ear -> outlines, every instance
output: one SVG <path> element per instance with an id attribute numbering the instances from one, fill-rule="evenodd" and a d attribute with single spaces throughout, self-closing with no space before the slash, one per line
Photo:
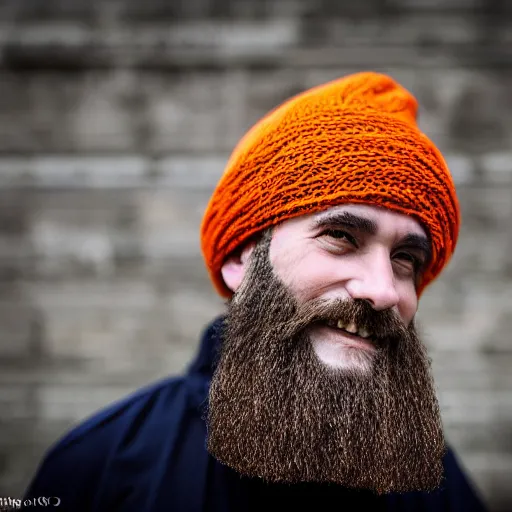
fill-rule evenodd
<path id="1" fill-rule="evenodd" d="M 224 282 L 231 291 L 236 292 L 242 282 L 247 270 L 251 255 L 254 249 L 256 242 L 250 242 L 244 246 L 242 250 L 238 251 L 227 259 L 221 268 L 221 272 Z"/>

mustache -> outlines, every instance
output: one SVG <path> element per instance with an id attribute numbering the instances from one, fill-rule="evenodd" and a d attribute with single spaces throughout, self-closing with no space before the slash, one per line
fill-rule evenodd
<path id="1" fill-rule="evenodd" d="M 279 328 L 283 336 L 290 337 L 295 336 L 315 323 L 336 322 L 340 320 L 345 324 L 354 323 L 359 327 L 363 326 L 372 333 L 372 339 L 377 342 L 384 342 L 391 339 L 400 339 L 409 335 L 409 328 L 394 310 L 375 310 L 368 301 L 361 299 L 313 299 L 296 305 L 296 311 L 292 319 L 282 322 Z"/>

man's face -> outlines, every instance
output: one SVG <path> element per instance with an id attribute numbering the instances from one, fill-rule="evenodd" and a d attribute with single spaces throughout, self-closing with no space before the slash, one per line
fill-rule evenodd
<path id="1" fill-rule="evenodd" d="M 322 212 L 289 220 L 277 226 L 273 231 L 269 256 L 274 273 L 300 303 L 316 299 L 361 299 L 367 301 L 375 311 L 393 310 L 407 326 L 413 319 L 417 309 L 416 280 L 429 258 L 430 245 L 425 231 L 415 219 L 383 208 L 364 205 L 349 204 L 330 208 Z M 320 360 L 332 367 L 365 369 L 374 349 L 373 343 L 365 341 L 371 333 L 365 332 L 364 326 L 348 325 L 343 330 L 317 324 L 309 329 L 309 335 L 315 351 Z M 355 336 L 347 332 L 357 330 Z"/>
<path id="2" fill-rule="evenodd" d="M 236 291 L 229 303 L 223 342 L 210 390 L 208 417 L 208 449 L 216 458 L 244 474 L 272 481 L 299 482 L 333 482 L 352 487 L 373 489 L 380 492 L 435 488 L 442 474 L 441 461 L 444 445 L 438 406 L 425 350 L 416 332 L 413 320 L 417 304 L 415 288 L 417 274 L 428 258 L 429 244 L 423 229 L 411 218 L 369 206 L 345 205 L 316 214 L 284 222 L 271 232 L 266 232 L 247 259 L 243 257 L 223 274 Z M 235 280 L 237 269 L 242 271 L 238 286 Z"/>

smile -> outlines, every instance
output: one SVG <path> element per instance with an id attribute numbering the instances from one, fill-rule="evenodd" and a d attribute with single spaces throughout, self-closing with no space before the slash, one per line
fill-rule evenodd
<path id="1" fill-rule="evenodd" d="M 376 346 L 370 338 L 371 334 L 366 330 L 357 329 L 352 323 L 345 327 L 338 327 L 339 322 L 330 322 L 330 321 L 323 324 L 323 329 L 327 330 L 332 343 L 340 343 L 350 348 L 355 348 L 365 350 L 376 351 Z"/>
<path id="2" fill-rule="evenodd" d="M 366 327 L 356 325 L 354 322 L 346 323 L 341 320 L 328 320 L 326 322 L 328 326 L 352 335 L 366 339 L 370 338 L 372 334 Z"/>

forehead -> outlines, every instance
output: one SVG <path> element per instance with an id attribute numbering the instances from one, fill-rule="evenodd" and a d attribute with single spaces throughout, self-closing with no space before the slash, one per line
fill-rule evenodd
<path id="1" fill-rule="evenodd" d="M 378 231 L 383 232 L 407 233 L 421 235 L 427 237 L 427 233 L 420 222 L 414 217 L 379 206 L 364 204 L 347 203 L 346 204 L 334 206 L 318 212 L 301 217 L 303 224 L 311 224 L 321 220 L 327 218 L 343 213 L 348 213 L 371 220 L 377 225 Z"/>

